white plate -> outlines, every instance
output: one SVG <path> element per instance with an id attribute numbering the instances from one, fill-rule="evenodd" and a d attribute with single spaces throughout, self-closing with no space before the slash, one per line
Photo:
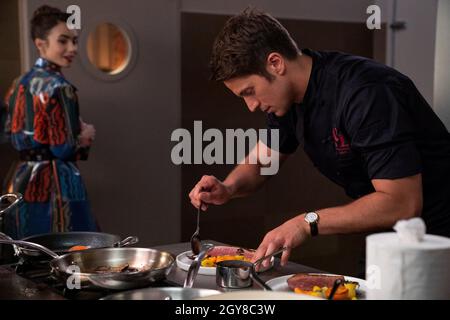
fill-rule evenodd
<path id="1" fill-rule="evenodd" d="M 188 271 L 191 264 L 193 260 L 188 257 L 192 255 L 192 251 L 187 251 L 180 254 L 176 257 L 176 262 L 178 267 L 184 271 Z M 206 267 L 200 266 L 198 274 L 215 276 L 216 274 L 216 267 Z M 266 268 L 262 268 L 259 272 L 263 272 L 266 271 L 272 267 L 273 267 L 275 259 L 273 258 L 272 257 L 270 265 Z"/>
<path id="2" fill-rule="evenodd" d="M 196 299 L 197 300 L 325 300 L 319 298 L 307 295 L 302 294 L 298 294 L 291 292 L 262 291 L 258 290 L 241 290 L 237 291 L 228 292 L 212 296 L 213 295 Z"/>
<path id="3" fill-rule="evenodd" d="M 288 285 L 287 281 L 290 277 L 294 275 L 294 274 L 278 277 L 270 280 L 265 283 L 275 291 L 286 292 L 292 292 Z M 362 279 L 357 278 L 348 276 L 344 276 L 346 281 L 357 282 L 359 285 L 358 289 L 356 290 L 358 299 L 365 299 L 367 286 L 366 285 L 366 281 Z M 322 275 L 335 276 L 335 274 L 328 274 L 312 273 L 308 274 L 315 275 Z"/>

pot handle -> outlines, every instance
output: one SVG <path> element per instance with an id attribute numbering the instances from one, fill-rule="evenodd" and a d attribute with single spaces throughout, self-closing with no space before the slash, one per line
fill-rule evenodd
<path id="1" fill-rule="evenodd" d="M 183 288 L 192 288 L 194 282 L 197 276 L 199 269 L 201 265 L 201 262 L 206 255 L 208 251 L 214 247 L 213 243 L 212 245 L 207 243 L 202 245 L 200 253 L 199 253 L 195 259 L 191 264 L 188 271 L 187 276 L 184 283 Z"/>
<path id="2" fill-rule="evenodd" d="M 30 248 L 38 250 L 47 254 L 53 258 L 55 259 L 60 257 L 56 253 L 45 247 L 41 245 L 35 243 L 19 240 L 14 240 L 0 239 L 0 243 L 7 244 L 15 245 L 19 247 L 30 247 Z"/>
<path id="3" fill-rule="evenodd" d="M 137 236 L 130 236 L 120 241 L 113 244 L 113 247 L 126 247 L 137 243 L 139 240 Z"/>
<path id="4" fill-rule="evenodd" d="M 0 215 L 12 209 L 16 206 L 22 201 L 23 197 L 20 193 L 9 193 L 0 196 L 0 203 L 5 199 L 10 198 L 14 198 L 14 201 L 7 207 L 1 210 L 0 211 Z"/>
<path id="5" fill-rule="evenodd" d="M 4 233 L 0 232 L 0 239 L 8 240 L 13 241 L 15 240 L 13 239 L 9 236 Z M 18 246 L 13 244 L 14 252 L 16 256 L 19 256 L 21 252 L 19 247 Z"/>
<path id="6" fill-rule="evenodd" d="M 254 267 L 251 267 L 251 270 L 250 275 L 253 280 L 265 291 L 272 291 L 272 290 L 257 274 Z"/>

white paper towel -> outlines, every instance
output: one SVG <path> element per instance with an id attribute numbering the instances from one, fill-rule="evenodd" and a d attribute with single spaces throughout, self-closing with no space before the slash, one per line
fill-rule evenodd
<path id="1" fill-rule="evenodd" d="M 416 242 L 406 242 L 404 236 L 401 240 L 397 232 L 373 234 L 366 238 L 366 268 L 367 292 L 367 299 L 373 300 L 386 299 L 450 299 L 450 238 L 431 235 L 424 235 L 422 241 Z"/>

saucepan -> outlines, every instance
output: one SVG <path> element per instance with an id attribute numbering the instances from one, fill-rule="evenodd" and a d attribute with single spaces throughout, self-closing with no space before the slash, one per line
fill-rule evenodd
<path id="1" fill-rule="evenodd" d="M 216 274 L 216 283 L 221 287 L 231 289 L 239 289 L 249 287 L 253 285 L 253 281 L 264 290 L 271 291 L 272 289 L 261 280 L 257 274 L 256 270 L 256 266 L 263 261 L 272 257 L 287 249 L 282 247 L 281 249 L 258 260 L 253 263 L 242 260 L 225 260 L 217 263 Z"/>
<path id="2" fill-rule="evenodd" d="M 122 240 L 121 240 L 120 236 L 114 234 L 95 232 L 63 232 L 59 233 L 50 233 L 35 235 L 21 239 L 23 241 L 35 243 L 43 246 L 60 255 L 75 251 L 70 248 L 82 247 L 91 249 L 100 248 L 125 247 L 135 244 L 140 240 L 135 236 L 129 236 Z M 14 246 L 15 254 L 25 259 L 37 259 L 41 260 L 50 258 L 44 254 L 41 251 L 30 248 L 20 247 Z M 7 234 L 0 233 L 0 239 L 5 239 L 12 240 Z"/>
<path id="3" fill-rule="evenodd" d="M 146 248 L 108 248 L 90 249 L 68 253 L 60 256 L 47 248 L 37 244 L 19 240 L 10 240 L 0 239 L 0 243 L 9 244 L 38 250 L 51 256 L 50 265 L 53 273 L 59 280 L 64 282 L 68 288 L 83 289 L 87 288 L 98 289 L 124 290 L 142 287 L 158 281 L 164 280 L 169 273 L 174 264 L 175 259 L 173 255 L 167 252 Z"/>

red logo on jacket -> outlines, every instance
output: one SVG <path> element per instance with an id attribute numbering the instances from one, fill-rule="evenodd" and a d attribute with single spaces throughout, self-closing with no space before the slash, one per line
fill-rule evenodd
<path id="1" fill-rule="evenodd" d="M 336 150 L 340 155 L 348 153 L 350 150 L 350 145 L 346 141 L 344 136 L 342 133 L 341 134 L 337 128 L 333 128 L 332 132 L 333 136 L 333 138 Z"/>

